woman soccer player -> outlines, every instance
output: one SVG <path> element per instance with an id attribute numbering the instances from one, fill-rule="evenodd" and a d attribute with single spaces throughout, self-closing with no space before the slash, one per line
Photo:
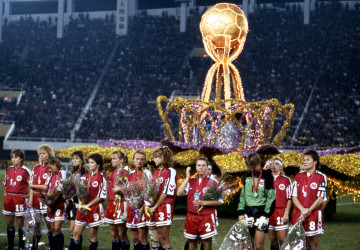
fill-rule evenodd
<path id="1" fill-rule="evenodd" d="M 158 196 L 156 202 L 154 206 L 149 208 L 149 213 L 152 214 L 152 221 L 149 226 L 150 233 L 152 240 L 152 246 L 153 250 L 158 249 L 161 247 L 164 249 L 171 249 L 170 240 L 169 242 L 170 227 L 172 223 L 173 215 L 173 205 L 175 201 L 176 179 L 176 171 L 172 167 L 173 163 L 171 150 L 167 147 L 162 147 L 154 150 L 153 154 L 155 165 L 159 168 L 154 171 L 152 181 L 155 183 L 159 183 L 159 191 Z M 161 246 L 157 244 L 157 239 L 160 239 Z M 157 228 L 157 235 L 155 231 L 151 231 Z"/>
<path id="2" fill-rule="evenodd" d="M 188 240 L 189 246 L 188 250 L 193 250 L 197 249 L 198 238 L 202 239 L 203 247 L 206 250 L 212 249 L 212 237 L 216 235 L 215 207 L 223 204 L 223 200 L 201 200 L 210 181 L 215 181 L 217 180 L 212 180 L 207 176 L 208 162 L 207 158 L 201 157 L 196 160 L 196 166 L 197 176 L 191 179 L 190 178 L 190 173 L 191 167 L 186 168 L 186 177 L 177 190 L 177 195 L 182 196 L 187 195 L 187 212 L 184 230 L 184 235 Z"/>
<path id="3" fill-rule="evenodd" d="M 107 184 L 105 179 L 100 172 L 103 171 L 103 159 L 100 154 L 94 153 L 96 154 L 91 154 L 88 158 L 89 166 L 88 166 L 90 173 L 85 174 L 82 178 L 83 183 L 87 183 L 89 192 L 86 201 L 84 201 L 85 205 L 78 208 L 75 223 L 75 227 L 73 233 L 73 237 L 70 242 L 69 250 L 78 250 L 82 249 L 80 238 L 86 226 L 90 227 L 89 228 L 90 238 L 90 243 L 89 250 L 96 250 L 98 246 L 98 239 L 97 234 L 99 225 L 103 224 L 104 216 L 104 212 L 103 203 L 107 196 Z M 86 208 L 90 208 L 90 211 L 86 209 Z"/>
<path id="4" fill-rule="evenodd" d="M 19 248 L 24 248 L 24 239 L 23 241 L 24 231 L 23 229 L 24 225 L 24 218 L 26 207 L 26 200 L 28 193 L 28 185 L 30 180 L 31 172 L 28 168 L 24 166 L 24 152 L 20 149 L 13 149 L 10 154 L 13 165 L 9 167 L 6 171 L 5 177 L 3 183 L 5 187 L 4 192 L 5 199 L 4 200 L 4 205 L 3 212 L 6 216 L 7 231 L 8 245 L 7 249 L 13 250 L 14 246 L 15 230 L 14 224 L 15 216 L 18 226 L 19 244 Z"/>
<path id="5" fill-rule="evenodd" d="M 51 250 L 62 250 L 64 246 L 64 236 L 61 231 L 62 224 L 65 220 L 65 202 L 61 192 L 62 182 L 66 176 L 65 171 L 61 171 L 62 165 L 60 161 L 55 157 L 50 157 L 45 161 L 45 165 L 49 170 L 50 175 L 44 185 L 37 186 L 41 190 L 47 191 L 47 196 L 52 196 L 51 200 L 47 204 L 47 212 L 46 221 L 50 222 L 51 228 L 52 238 L 49 244 Z"/>
<path id="6" fill-rule="evenodd" d="M 303 221 L 303 224 L 307 238 L 306 241 L 312 250 L 318 250 L 318 239 L 320 234 L 323 234 L 323 220 L 322 207 L 326 194 L 327 180 L 324 174 L 315 169 L 320 165 L 320 158 L 318 154 L 315 150 L 306 150 L 304 153 L 303 172 L 301 172 L 294 177 L 293 190 L 292 198 L 294 205 L 292 216 L 292 224 L 296 224 L 297 220 Z"/>
<path id="7" fill-rule="evenodd" d="M 111 157 L 111 161 L 112 165 L 115 169 L 110 176 L 108 182 L 109 196 L 108 194 L 109 200 L 107 204 L 105 222 L 109 224 L 112 234 L 113 241 L 112 242 L 112 250 L 126 250 L 130 249 L 130 242 L 128 241 L 126 223 L 126 208 L 127 203 L 124 197 L 120 191 L 120 187 L 116 185 L 117 178 L 129 175 L 128 159 L 125 153 L 119 150 L 112 152 Z M 121 199 L 116 201 L 116 196 L 116 195 L 120 195 L 117 199 Z"/>
<path id="8" fill-rule="evenodd" d="M 72 167 L 70 171 L 70 176 L 73 180 L 74 182 L 75 178 L 82 177 L 86 172 L 87 174 L 86 166 L 86 162 L 82 151 L 76 151 L 72 153 Z M 66 200 L 65 202 L 67 206 L 66 209 L 66 216 L 67 218 L 70 222 L 70 233 L 72 239 L 75 222 L 77 211 L 75 204 L 78 203 L 77 195 L 70 200 Z M 81 236 L 80 241 L 82 241 L 82 237 Z"/>
<path id="9" fill-rule="evenodd" d="M 271 250 L 275 250 L 279 248 L 278 242 L 282 245 L 286 237 L 287 233 L 289 218 L 289 212 L 291 208 L 292 203 L 291 199 L 292 187 L 291 181 L 288 177 L 284 175 L 283 170 L 284 164 L 281 159 L 276 157 L 270 161 L 265 165 L 264 170 L 269 168 L 272 172 L 274 180 L 274 187 L 276 195 L 276 200 L 274 213 L 271 215 L 269 223 L 269 229 L 268 231 L 271 244 Z"/>
<path id="10" fill-rule="evenodd" d="M 146 249 L 150 249 L 150 247 L 147 239 L 148 231 L 145 220 L 144 205 L 139 209 L 138 218 L 134 210 L 130 207 L 128 201 L 127 208 L 127 221 L 126 225 L 128 229 L 129 227 L 134 246 L 134 250 Z M 128 187 L 132 185 L 146 185 L 146 182 L 152 178 L 151 173 L 148 169 L 144 168 L 146 160 L 146 154 L 144 150 L 136 150 L 133 156 L 133 160 L 135 168 L 135 171 L 129 175 L 128 180 L 128 184 L 127 182 Z"/>
<path id="11" fill-rule="evenodd" d="M 245 177 L 242 181 L 243 185 L 240 196 L 240 201 L 238 207 L 238 220 L 241 221 L 245 220 L 250 232 L 252 244 L 254 245 L 254 239 L 255 243 L 256 249 L 260 250 L 264 250 L 265 231 L 268 227 L 270 215 L 272 214 L 275 206 L 275 194 L 273 177 L 270 171 L 262 169 L 260 156 L 256 153 L 251 153 L 246 158 L 246 164 L 249 170 Z"/>
<path id="12" fill-rule="evenodd" d="M 51 146 L 47 144 L 43 144 L 38 147 L 37 151 L 39 158 L 39 163 L 33 169 L 29 187 L 31 188 L 30 193 L 28 205 L 30 207 L 34 207 L 35 210 L 40 213 L 46 217 L 47 209 L 46 205 L 41 202 L 41 195 L 45 195 L 44 191 L 37 188 L 40 186 L 44 186 L 49 176 L 49 169 L 45 165 L 45 161 L 50 157 L 54 157 L 55 155 Z M 49 243 L 52 242 L 52 237 L 51 226 L 50 222 L 46 221 L 46 225 L 48 229 L 48 237 Z M 36 239 L 33 239 L 33 249 L 38 249 L 37 245 L 42 235 L 36 235 Z"/>

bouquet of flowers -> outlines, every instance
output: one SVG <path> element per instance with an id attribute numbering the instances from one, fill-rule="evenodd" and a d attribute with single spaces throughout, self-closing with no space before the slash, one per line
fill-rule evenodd
<path id="1" fill-rule="evenodd" d="M 75 177 L 75 185 L 79 202 L 78 204 L 75 204 L 78 209 L 81 208 L 91 211 L 91 209 L 84 204 L 86 204 L 89 192 L 88 187 L 88 183 L 86 179 L 84 177 L 84 179 L 78 175 L 78 176 Z"/>
<path id="2" fill-rule="evenodd" d="M 130 172 L 126 171 L 124 171 L 120 170 L 116 177 L 116 181 L 115 185 L 121 188 L 122 188 L 127 185 L 128 177 Z"/>
<path id="3" fill-rule="evenodd" d="M 301 221 L 298 221 L 295 225 L 291 227 L 286 237 L 284 242 L 281 247 L 281 250 L 299 250 L 306 249 L 306 238 L 305 231 L 304 229 Z"/>
<path id="4" fill-rule="evenodd" d="M 145 214 L 149 217 L 153 216 L 149 213 L 149 208 L 155 205 L 160 187 L 160 184 L 159 179 L 149 181 L 146 187 L 146 190 L 144 196 L 144 200 L 146 207 Z"/>
<path id="5" fill-rule="evenodd" d="M 235 181 L 231 183 L 225 181 L 229 176 L 229 174 L 223 174 L 217 181 L 213 180 L 210 180 L 207 185 L 205 193 L 203 195 L 202 200 L 215 200 L 224 199 L 232 194 L 232 191 L 237 184 L 238 184 L 238 180 Z M 199 214 L 203 208 L 203 206 L 202 206 L 198 209 L 197 213 Z"/>
<path id="6" fill-rule="evenodd" d="M 35 240 L 37 235 L 41 235 L 41 216 L 39 212 L 38 212 L 33 208 L 28 208 L 25 213 L 24 218 L 24 239 L 22 240 L 26 241 L 26 245 L 30 248 L 29 239 L 30 241 L 34 238 L 35 238 Z"/>
<path id="7" fill-rule="evenodd" d="M 63 189 L 62 190 L 63 196 L 65 200 L 70 200 L 76 196 L 77 195 L 77 191 L 75 183 L 72 177 L 68 177 L 70 178 L 65 179 L 62 184 L 63 185 Z"/>
<path id="8" fill-rule="evenodd" d="M 147 188 L 147 185 L 148 181 L 145 174 L 143 172 L 142 178 L 136 182 L 127 186 L 123 186 L 121 189 L 122 194 L 123 194 L 125 199 L 127 200 L 130 207 L 135 213 L 135 215 L 132 222 L 132 227 L 135 222 L 135 219 L 139 218 L 138 217 L 139 211 L 144 204 L 144 195 Z"/>
<path id="9" fill-rule="evenodd" d="M 222 243 L 219 249 L 222 250 L 252 250 L 252 245 L 251 241 L 250 234 L 247 227 L 244 223 L 245 222 L 237 222 L 230 230 Z"/>

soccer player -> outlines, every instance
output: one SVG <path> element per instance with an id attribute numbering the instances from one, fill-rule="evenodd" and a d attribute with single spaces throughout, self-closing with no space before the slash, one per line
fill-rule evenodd
<path id="1" fill-rule="evenodd" d="M 19 244 L 19 248 L 24 248 L 24 239 L 23 241 L 24 231 L 23 229 L 24 225 L 24 216 L 26 208 L 26 200 L 28 193 L 28 185 L 31 176 L 31 172 L 28 168 L 24 166 L 24 152 L 20 149 L 13 149 L 10 154 L 13 165 L 9 167 L 6 171 L 5 177 L 3 183 L 4 187 L 4 197 L 5 195 L 3 212 L 6 216 L 7 232 L 8 241 L 8 245 L 7 249 L 12 250 L 14 247 L 15 229 L 14 224 L 15 216 L 18 226 Z"/>
<path id="2" fill-rule="evenodd" d="M 189 246 L 189 250 L 193 250 L 197 249 L 198 238 L 202 239 L 203 246 L 205 250 L 208 250 L 212 248 L 212 237 L 216 235 L 215 207 L 223 204 L 223 200 L 201 200 L 205 192 L 209 182 L 214 181 L 207 176 L 208 160 L 204 157 L 199 157 L 196 162 L 196 166 L 197 176 L 191 179 L 190 178 L 190 173 L 191 167 L 187 167 L 186 172 L 186 177 L 179 187 L 177 193 L 178 196 L 182 196 L 187 195 L 187 208 L 188 212 L 186 217 L 184 235 L 188 240 Z"/>
<path id="3" fill-rule="evenodd" d="M 70 171 L 70 176 L 74 181 L 77 176 L 82 177 L 86 172 L 87 174 L 86 166 L 86 162 L 82 151 L 74 151 L 72 154 L 72 168 Z M 70 222 L 70 233 L 72 239 L 75 222 L 77 211 L 77 207 L 76 209 L 75 203 L 79 203 L 76 195 L 70 200 L 65 200 L 66 205 L 66 214 L 67 218 Z M 80 240 L 81 242 L 82 240 L 82 235 Z"/>
<path id="4" fill-rule="evenodd" d="M 128 201 L 127 208 L 127 220 L 126 227 L 130 228 L 130 232 L 133 242 L 134 250 L 147 249 L 151 249 L 147 239 L 148 234 L 148 230 L 145 219 L 144 206 L 139 209 L 138 218 L 134 210 L 130 207 Z M 146 160 L 146 154 L 144 150 L 136 150 L 133 156 L 133 160 L 135 168 L 135 171 L 129 175 L 128 180 L 128 186 L 132 185 L 136 185 L 143 184 L 142 182 L 146 182 L 152 178 L 151 172 L 144 167 Z"/>
<path id="5" fill-rule="evenodd" d="M 47 180 L 44 185 L 37 186 L 41 190 L 47 191 L 47 197 L 52 196 L 51 200 L 47 204 L 47 212 L 46 221 L 50 222 L 52 237 L 50 243 L 49 241 L 50 249 L 58 250 L 62 250 L 64 246 L 64 236 L 61 231 L 62 224 L 65 220 L 65 202 L 61 192 L 62 186 L 62 182 L 66 176 L 65 171 L 61 171 L 62 163 L 55 157 L 49 157 L 45 162 L 45 166 L 48 167 L 50 173 Z"/>
<path id="6" fill-rule="evenodd" d="M 39 158 L 39 163 L 33 169 L 29 187 L 31 188 L 30 193 L 28 205 L 30 207 L 34 207 L 35 210 L 40 213 L 46 217 L 47 209 L 46 205 L 41 202 L 41 195 L 45 195 L 45 192 L 38 187 L 40 186 L 44 186 L 49 176 L 49 169 L 45 165 L 45 161 L 50 157 L 54 157 L 55 155 L 51 146 L 47 144 L 43 144 L 38 147 L 37 151 Z M 49 243 L 52 242 L 52 238 L 51 225 L 49 221 L 46 221 L 46 225 L 48 229 L 48 237 Z M 33 238 L 33 250 L 38 248 L 37 244 L 38 244 L 42 235 L 40 234 Z"/>
<path id="7" fill-rule="evenodd" d="M 109 224 L 112 234 L 113 239 L 112 244 L 112 250 L 126 250 L 130 249 L 130 242 L 128 241 L 126 223 L 126 206 L 127 204 L 124 197 L 120 191 L 120 187 L 116 185 L 117 179 L 120 176 L 126 176 L 129 174 L 128 159 L 125 153 L 119 150 L 112 152 L 111 157 L 111 162 L 113 167 L 115 167 L 115 171 L 112 172 L 109 178 L 108 183 L 109 194 L 108 196 L 109 200 L 107 204 L 105 222 Z M 120 195 L 120 200 L 115 200 L 116 195 Z"/>
<path id="8" fill-rule="evenodd" d="M 176 172 L 172 167 L 173 163 L 172 154 L 171 150 L 166 146 L 161 148 L 157 148 L 153 153 L 154 160 L 155 164 L 158 168 L 154 171 L 152 180 L 155 182 L 159 182 L 159 191 L 158 196 L 156 202 L 154 206 L 149 208 L 149 212 L 152 216 L 153 222 L 151 222 L 149 226 L 150 235 L 152 239 L 152 249 L 155 250 L 162 248 L 168 250 L 172 249 L 169 241 L 170 227 L 172 223 L 173 215 L 173 205 L 175 201 L 176 179 L 177 181 Z M 160 238 L 161 246 L 157 243 Z M 158 231 L 153 232 L 154 228 Z M 156 226 L 156 228 L 150 226 Z"/>
<path id="9" fill-rule="evenodd" d="M 307 242 L 312 250 L 318 250 L 318 239 L 320 234 L 323 234 L 323 220 L 322 207 L 326 194 L 327 180 L 324 174 L 315 169 L 320 165 L 320 157 L 316 151 L 311 149 L 304 152 L 303 171 L 296 175 L 293 184 L 293 191 L 292 198 L 294 205 L 294 209 L 292 215 L 292 224 L 295 224 L 299 220 L 303 221 L 303 224 L 307 238 Z"/>
<path id="10" fill-rule="evenodd" d="M 238 220 L 241 221 L 245 220 L 250 232 L 252 244 L 255 242 L 256 249 L 263 250 L 264 248 L 265 231 L 268 229 L 269 219 L 274 210 L 275 204 L 275 194 L 273 176 L 269 170 L 263 170 L 261 166 L 261 159 L 258 153 L 251 153 L 246 158 L 246 164 L 249 170 L 245 177 L 242 180 L 243 185 L 240 196 L 240 201 L 238 207 Z"/>
<path id="11" fill-rule="evenodd" d="M 276 157 L 268 162 L 263 169 L 271 169 L 274 180 L 274 187 L 276 195 L 275 211 L 271 216 L 269 222 L 269 229 L 268 231 L 271 244 L 271 250 L 279 249 L 278 242 L 281 246 L 286 238 L 289 220 L 289 212 L 291 208 L 292 202 L 291 200 L 292 188 L 291 180 L 283 173 L 284 164 L 281 159 Z"/>
<path id="12" fill-rule="evenodd" d="M 96 250 L 98 246 L 98 239 L 97 234 L 99 225 L 103 224 L 104 220 L 104 212 L 103 203 L 107 196 L 107 184 L 105 179 L 101 173 L 103 170 L 103 159 L 101 155 L 97 153 L 93 153 L 88 158 L 89 165 L 88 167 L 90 172 L 81 177 L 82 181 L 87 183 L 89 192 L 84 206 L 78 208 L 78 211 L 76 216 L 75 225 L 73 233 L 73 237 L 70 242 L 69 250 L 78 250 L 82 249 L 80 242 L 80 238 L 86 226 L 89 226 L 90 240 L 89 250 Z M 91 209 L 89 212 L 86 207 Z"/>

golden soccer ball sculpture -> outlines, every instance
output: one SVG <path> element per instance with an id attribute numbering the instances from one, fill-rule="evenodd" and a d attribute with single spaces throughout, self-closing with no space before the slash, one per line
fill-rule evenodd
<path id="1" fill-rule="evenodd" d="M 225 40 L 224 36 L 228 35 L 231 36 L 231 43 L 230 47 L 233 48 L 241 43 L 241 41 L 244 41 L 248 32 L 248 23 L 246 17 L 244 13 L 240 8 L 233 4 L 227 3 L 222 3 L 214 5 L 210 8 L 203 14 L 200 25 L 200 31 L 204 40 L 211 39 L 212 44 L 217 48 L 225 48 Z"/>

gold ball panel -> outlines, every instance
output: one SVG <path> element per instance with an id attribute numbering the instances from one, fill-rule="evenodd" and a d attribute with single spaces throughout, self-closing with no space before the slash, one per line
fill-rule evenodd
<path id="1" fill-rule="evenodd" d="M 215 5 L 207 10 L 203 15 L 200 24 L 200 30 L 202 34 L 204 40 L 211 39 L 211 43 L 218 48 L 224 48 L 225 44 L 225 40 L 224 36 L 228 34 L 231 38 L 231 48 L 237 46 L 240 42 L 240 40 L 246 38 L 248 30 L 248 25 L 247 20 L 243 12 L 240 8 L 233 4 L 224 3 L 220 3 Z M 224 38 L 220 38 L 221 35 Z"/>

